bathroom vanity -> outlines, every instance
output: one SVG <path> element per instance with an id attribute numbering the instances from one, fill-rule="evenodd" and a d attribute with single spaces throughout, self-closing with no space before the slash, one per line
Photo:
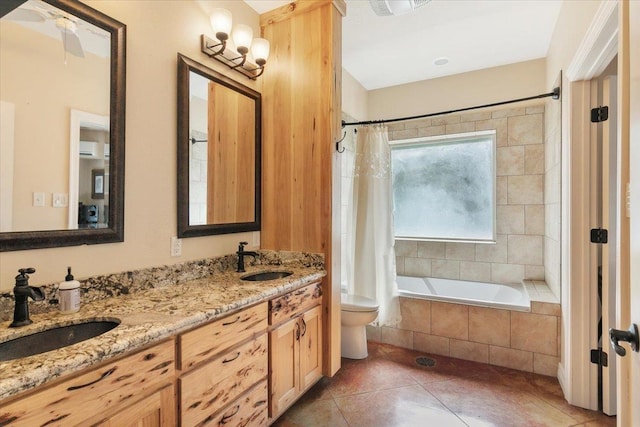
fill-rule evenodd
<path id="1" fill-rule="evenodd" d="M 157 426 L 220 424 L 267 426 L 322 376 L 322 279 L 325 271 L 314 266 L 264 266 L 250 267 L 247 273 L 269 270 L 288 270 L 294 274 L 284 278 L 259 282 L 248 282 L 240 279 L 246 274 L 230 271 L 219 272 L 208 277 L 166 287 L 143 290 L 124 296 L 93 301 L 85 304 L 79 313 L 67 316 L 56 312 L 33 315 L 34 323 L 18 331 L 1 328 L 0 343 L 17 334 L 26 334 L 50 328 L 54 325 L 79 323 L 91 319 L 119 319 L 119 326 L 97 337 L 47 353 L 0 363 L 0 425 L 128 425 L 135 423 Z"/>

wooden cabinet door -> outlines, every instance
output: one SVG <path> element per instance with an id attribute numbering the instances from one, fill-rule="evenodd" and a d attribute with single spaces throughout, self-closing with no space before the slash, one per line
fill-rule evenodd
<path id="1" fill-rule="evenodd" d="M 299 343 L 300 351 L 300 389 L 303 391 L 315 383 L 322 375 L 322 313 L 321 306 L 316 306 L 303 314 L 299 321 L 301 328 L 301 333 Z"/>
<path id="2" fill-rule="evenodd" d="M 176 423 L 175 397 L 174 387 L 172 384 L 159 390 L 153 394 L 121 410 L 116 414 L 108 419 L 98 424 L 101 427 L 175 427 Z"/>
<path id="3" fill-rule="evenodd" d="M 300 326 L 297 319 L 293 319 L 272 330 L 269 334 L 269 344 L 270 352 L 269 356 L 270 376 L 270 392 L 271 398 L 269 412 L 270 417 L 275 418 L 293 402 L 297 397 L 299 393 L 299 359 L 298 342 L 300 334 Z"/>

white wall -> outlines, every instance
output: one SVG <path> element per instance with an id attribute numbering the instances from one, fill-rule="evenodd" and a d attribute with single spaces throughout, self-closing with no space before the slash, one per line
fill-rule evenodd
<path id="1" fill-rule="evenodd" d="M 368 116 L 368 91 L 350 74 L 343 68 L 342 71 L 342 113 L 346 114 L 356 120 L 367 120 Z"/>
<path id="2" fill-rule="evenodd" d="M 225 7 L 233 13 L 234 22 L 250 25 L 258 35 L 259 31 L 259 15 L 242 1 L 129 1 L 85 0 L 87 4 L 122 22 L 127 25 L 126 161 L 125 178 L 125 241 L 121 243 L 0 253 L 0 292 L 12 289 L 17 269 L 29 266 L 37 269 L 30 282 L 35 285 L 63 280 L 66 267 L 70 265 L 78 278 L 174 263 L 232 253 L 240 240 L 252 241 L 252 233 L 246 233 L 183 239 L 182 257 L 170 258 L 170 237 L 176 235 L 177 225 L 177 153 L 176 145 L 177 121 L 177 52 L 182 53 L 259 91 L 260 86 L 200 52 L 200 36 L 203 32 L 212 36 L 208 13 L 213 7 Z"/>

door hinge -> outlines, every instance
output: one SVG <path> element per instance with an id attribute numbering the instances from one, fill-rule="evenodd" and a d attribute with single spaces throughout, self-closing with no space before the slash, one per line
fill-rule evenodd
<path id="1" fill-rule="evenodd" d="M 608 366 L 608 357 L 607 353 L 603 351 L 599 348 L 600 349 L 591 349 L 590 352 L 590 358 L 591 363 L 599 365 L 606 367 Z"/>
<path id="2" fill-rule="evenodd" d="M 591 111 L 591 122 L 593 123 L 597 123 L 602 122 L 608 120 L 609 115 L 608 106 L 600 106 L 602 107 L 593 108 Z"/>
<path id="3" fill-rule="evenodd" d="M 590 235 L 590 239 L 591 243 L 606 244 L 608 241 L 608 230 L 600 228 L 596 229 L 591 229 Z"/>

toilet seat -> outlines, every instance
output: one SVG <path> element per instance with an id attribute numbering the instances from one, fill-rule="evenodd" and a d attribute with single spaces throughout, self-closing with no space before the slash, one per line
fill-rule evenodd
<path id="1" fill-rule="evenodd" d="M 377 301 L 373 299 L 366 297 L 358 295 L 346 294 L 341 294 L 341 310 L 345 311 L 356 312 L 365 312 L 378 311 L 379 305 Z"/>

